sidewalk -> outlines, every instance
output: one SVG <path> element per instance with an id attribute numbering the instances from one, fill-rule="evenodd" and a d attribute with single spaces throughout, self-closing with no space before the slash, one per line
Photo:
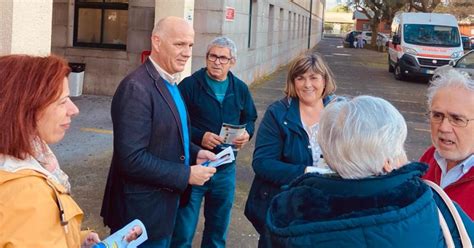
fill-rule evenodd
<path id="1" fill-rule="evenodd" d="M 112 154 L 112 125 L 110 117 L 110 107 L 111 97 L 99 96 L 82 96 L 73 99 L 82 113 L 75 118 L 69 132 L 61 143 L 53 146 L 55 152 L 62 166 L 71 179 L 73 196 L 79 204 L 85 213 L 84 229 L 88 227 L 98 231 L 102 238 L 108 235 L 108 230 L 102 226 L 102 218 L 99 216 L 105 184 Z M 386 54 L 364 49 L 351 49 L 338 47 L 342 44 L 340 39 L 323 39 L 316 50 L 324 55 L 331 69 L 335 73 L 338 87 L 337 94 L 350 95 L 369 94 L 386 98 L 398 107 L 409 123 L 409 138 L 407 148 L 410 159 L 415 159 L 430 143 L 427 121 L 424 117 L 424 95 L 427 83 L 401 83 L 394 80 L 392 75 L 386 71 Z M 237 185 L 231 223 L 229 229 L 227 243 L 229 247 L 257 247 L 258 235 L 253 227 L 243 214 L 247 197 L 254 174 L 251 165 L 255 138 L 239 152 L 237 160 Z M 287 67 L 283 67 L 262 80 L 251 85 L 251 90 L 258 112 L 257 128 L 266 109 L 269 104 L 283 97 L 283 91 L 287 73 Z M 202 214 L 192 247 L 199 247 L 203 228 Z"/>

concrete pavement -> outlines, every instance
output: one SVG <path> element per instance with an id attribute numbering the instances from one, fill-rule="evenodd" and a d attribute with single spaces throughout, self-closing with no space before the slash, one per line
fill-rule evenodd
<path id="1" fill-rule="evenodd" d="M 84 227 L 88 227 L 98 231 L 102 237 L 108 235 L 108 230 L 102 226 L 102 220 L 99 215 L 105 183 L 112 153 L 112 126 L 110 116 L 110 107 L 111 97 L 99 96 L 82 96 L 73 99 L 82 113 L 73 122 L 71 129 L 62 142 L 52 147 L 55 152 L 62 166 L 71 178 L 73 195 L 85 213 Z M 392 75 L 387 72 L 387 58 L 385 54 L 365 49 L 357 49 L 341 48 L 341 39 L 323 39 L 315 49 L 325 57 L 335 74 L 338 87 L 337 94 L 352 96 L 363 94 L 368 94 L 382 97 L 390 101 L 400 110 L 407 120 L 409 131 L 407 149 L 410 159 L 417 159 L 430 143 L 428 124 L 424 115 L 425 110 L 424 105 L 425 99 L 426 81 L 416 80 L 409 82 L 402 82 L 394 80 Z M 252 226 L 246 219 L 243 214 L 245 203 L 253 177 L 253 172 L 251 167 L 252 155 L 255 140 L 253 140 L 238 154 L 237 187 L 228 237 L 228 247 L 257 247 L 258 235 Z M 268 105 L 283 96 L 283 90 L 286 79 L 287 67 L 282 67 L 277 71 L 252 85 L 251 89 L 258 112 L 257 128 Z M 200 247 L 200 239 L 203 227 L 203 220 L 201 216 L 193 247 Z"/>

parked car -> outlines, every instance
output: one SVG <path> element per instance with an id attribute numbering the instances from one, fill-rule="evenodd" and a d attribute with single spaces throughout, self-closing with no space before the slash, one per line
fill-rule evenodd
<path id="1" fill-rule="evenodd" d="M 466 50 L 470 50 L 472 49 L 472 45 L 470 37 L 463 35 L 462 34 L 461 38 L 463 46 L 463 49 Z"/>
<path id="2" fill-rule="evenodd" d="M 445 70 L 449 68 L 454 68 L 458 70 L 463 71 L 467 73 L 471 76 L 472 79 L 474 79 L 474 50 L 471 50 L 471 51 L 467 53 L 463 56 L 462 57 L 455 61 L 450 62 L 449 65 L 446 65 L 439 68 L 436 70 Z"/>
<path id="3" fill-rule="evenodd" d="M 371 44 L 372 36 L 372 32 L 370 31 L 364 31 L 361 33 L 364 43 L 364 45 L 369 44 Z"/>

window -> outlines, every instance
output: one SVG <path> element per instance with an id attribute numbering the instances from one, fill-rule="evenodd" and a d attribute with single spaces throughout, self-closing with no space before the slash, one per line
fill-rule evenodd
<path id="1" fill-rule="evenodd" d="M 283 41 L 283 35 L 284 29 L 283 25 L 284 17 L 284 12 L 283 8 L 280 8 L 279 23 L 279 43 L 282 43 Z"/>
<path id="2" fill-rule="evenodd" d="M 256 45 L 257 25 L 257 15 L 258 11 L 257 6 L 257 0 L 250 0 L 249 3 L 249 29 L 248 44 L 248 48 L 251 49 L 255 49 Z"/>
<path id="3" fill-rule="evenodd" d="M 125 50 L 126 48 L 128 23 L 128 0 L 75 0 L 74 30 L 73 39 L 73 46 L 86 47 L 109 48 Z"/>
<path id="4" fill-rule="evenodd" d="M 274 18 L 275 20 L 274 13 L 274 5 L 270 4 L 269 7 L 269 17 L 268 24 L 267 41 L 268 45 L 272 45 L 273 44 L 274 26 Z"/>
<path id="5" fill-rule="evenodd" d="M 289 41 L 292 37 L 292 16 L 293 16 L 291 11 L 289 11 L 288 18 L 288 29 L 287 33 L 288 35 L 288 39 Z"/>
<path id="6" fill-rule="evenodd" d="M 297 32 L 296 34 L 297 28 L 297 14 L 295 13 L 293 13 L 293 17 L 292 21 L 293 19 L 292 32 L 292 39 L 296 39 Z"/>
<path id="7" fill-rule="evenodd" d="M 426 24 L 404 24 L 403 31 L 404 41 L 410 44 L 431 46 L 442 47 L 456 47 L 460 46 L 461 42 L 460 36 L 457 27 L 436 25 Z"/>

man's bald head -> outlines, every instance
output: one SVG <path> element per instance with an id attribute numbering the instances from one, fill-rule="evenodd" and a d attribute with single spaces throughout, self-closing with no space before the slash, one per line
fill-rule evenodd
<path id="1" fill-rule="evenodd" d="M 157 22 L 153 31 L 151 39 L 152 45 L 151 58 L 165 71 L 170 74 L 174 74 L 183 71 L 186 63 L 192 54 L 191 49 L 194 42 L 194 31 L 191 25 L 187 21 L 182 18 L 173 16 L 169 16 L 164 18 Z"/>
<path id="2" fill-rule="evenodd" d="M 179 17 L 173 16 L 169 16 L 161 19 L 156 23 L 154 28 L 152 32 L 152 35 L 163 36 L 164 34 L 168 34 L 170 31 L 170 29 L 175 29 L 179 30 L 181 28 L 192 29 L 192 26 L 184 19 Z"/>

